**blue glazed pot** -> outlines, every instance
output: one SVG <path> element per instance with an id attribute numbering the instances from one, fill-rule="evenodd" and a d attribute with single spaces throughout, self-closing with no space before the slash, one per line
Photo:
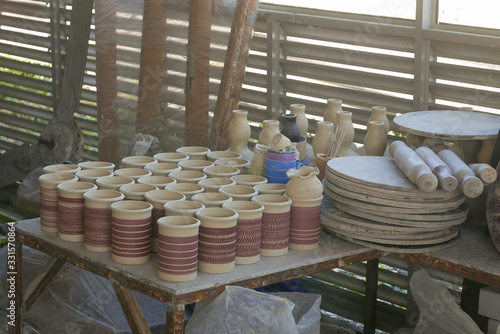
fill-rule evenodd
<path id="1" fill-rule="evenodd" d="M 291 161 L 283 161 L 268 159 L 266 159 L 265 166 L 270 169 L 286 169 L 295 168 L 296 166 L 296 162 L 295 160 Z"/>
<path id="2" fill-rule="evenodd" d="M 286 184 L 290 179 L 287 177 L 275 177 L 267 175 L 264 176 L 268 179 L 268 183 L 277 183 Z"/>

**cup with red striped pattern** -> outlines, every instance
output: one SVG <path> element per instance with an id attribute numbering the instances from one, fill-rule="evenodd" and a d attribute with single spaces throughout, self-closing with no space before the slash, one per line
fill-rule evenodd
<path id="1" fill-rule="evenodd" d="M 166 216 L 158 219 L 158 259 L 157 274 L 160 279 L 171 282 L 185 282 L 193 280 L 197 277 L 198 257 L 198 245 L 200 221 L 196 218 L 187 216 Z"/>
<path id="2" fill-rule="evenodd" d="M 315 249 L 319 246 L 319 242 L 321 230 L 321 205 L 323 197 L 322 195 L 316 198 L 300 198 L 290 197 L 292 201 L 291 208 L 289 245 L 290 249 L 297 250 L 311 250 Z"/>
<path id="3" fill-rule="evenodd" d="M 112 260 L 121 264 L 141 264 L 150 261 L 151 237 L 151 232 L 152 204 L 142 201 L 130 200 L 111 203 L 112 217 Z"/>
<path id="4" fill-rule="evenodd" d="M 58 195 L 58 235 L 60 239 L 73 242 L 80 242 L 84 241 L 84 193 L 91 190 L 95 190 L 98 188 L 95 184 L 88 182 L 65 182 L 57 185 Z"/>
<path id="5" fill-rule="evenodd" d="M 196 216 L 201 222 L 199 233 L 199 242 L 198 267 L 200 271 L 207 273 L 227 273 L 233 271 L 235 266 L 236 246 L 236 236 L 238 213 L 231 209 L 216 207 L 202 208 L 196 212 Z"/>
<path id="6" fill-rule="evenodd" d="M 112 250 L 111 237 L 112 219 L 111 204 L 120 201 L 124 200 L 124 195 L 118 191 L 112 190 L 101 189 L 88 191 L 83 194 L 84 200 L 84 246 L 87 250 L 95 252 L 109 252 Z"/>

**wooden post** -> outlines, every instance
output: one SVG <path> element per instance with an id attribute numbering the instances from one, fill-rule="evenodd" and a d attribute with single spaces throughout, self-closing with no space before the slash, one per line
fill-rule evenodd
<path id="1" fill-rule="evenodd" d="M 208 114 L 209 102 L 209 71 L 212 11 L 212 2 L 204 0 L 190 0 L 189 15 L 188 44 L 186 82 L 185 142 L 186 145 L 205 146 L 208 141 L 208 129 L 207 125 L 209 120 Z"/>
<path id="2" fill-rule="evenodd" d="M 231 112 L 238 107 L 242 84 L 249 52 L 251 39 L 253 34 L 254 25 L 257 19 L 258 0 L 238 0 L 236 7 L 231 29 L 219 91 L 214 113 L 213 123 L 215 131 L 211 132 L 210 147 L 215 150 L 223 150 L 228 148 L 228 129 L 231 119 Z"/>
<path id="3" fill-rule="evenodd" d="M 98 133 L 99 142 L 98 145 L 98 159 L 102 161 L 109 161 L 116 164 L 118 158 L 115 153 L 117 152 L 117 111 L 116 106 L 117 92 L 116 43 L 116 0 L 100 0 L 95 3 L 96 65 Z"/>
<path id="4" fill-rule="evenodd" d="M 364 334 L 371 334 L 375 333 L 376 329 L 376 312 L 377 300 L 378 278 L 379 259 L 367 260 L 365 292 L 364 319 Z"/>
<path id="5" fill-rule="evenodd" d="M 166 42 L 166 2 L 163 0 L 145 0 L 144 5 L 140 67 L 137 122 L 136 127 L 138 132 L 158 136 L 161 123 L 161 99 L 162 81 L 164 70 L 164 62 Z"/>

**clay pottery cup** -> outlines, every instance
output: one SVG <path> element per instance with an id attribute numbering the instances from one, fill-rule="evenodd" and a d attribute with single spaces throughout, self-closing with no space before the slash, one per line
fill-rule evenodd
<path id="1" fill-rule="evenodd" d="M 209 178 L 229 178 L 236 175 L 240 174 L 241 172 L 237 167 L 227 166 L 211 166 L 203 169 L 203 173 L 205 173 L 208 177 Z"/>
<path id="2" fill-rule="evenodd" d="M 229 195 L 221 193 L 214 193 L 211 192 L 207 193 L 201 193 L 193 195 L 191 199 L 194 201 L 202 203 L 206 208 L 213 207 L 221 207 L 224 203 L 234 200 Z"/>
<path id="3" fill-rule="evenodd" d="M 172 172 L 181 170 L 182 168 L 175 163 L 157 162 L 159 163 L 154 163 L 146 165 L 144 169 L 149 171 L 151 172 L 153 176 L 168 176 Z"/>
<path id="4" fill-rule="evenodd" d="M 120 168 L 122 169 L 117 169 L 114 173 L 115 176 L 123 176 L 128 177 L 134 180 L 136 183 L 138 179 L 145 176 L 150 176 L 153 174 L 149 171 L 142 168 Z"/>
<path id="5" fill-rule="evenodd" d="M 159 188 L 153 185 L 136 183 L 135 184 L 131 184 L 122 186 L 118 190 L 125 195 L 125 200 L 130 200 L 145 201 L 145 194 L 149 191 L 156 190 Z"/>
<path id="6" fill-rule="evenodd" d="M 103 189 L 114 190 L 118 191 L 121 186 L 130 184 L 134 184 L 135 182 L 134 180 L 128 177 L 116 176 L 106 176 L 108 177 L 103 177 L 96 179 L 95 183 L 98 187 L 99 189 Z"/>
<path id="7" fill-rule="evenodd" d="M 218 159 L 213 163 L 217 166 L 226 166 L 235 167 L 239 169 L 242 175 L 243 174 L 247 174 L 247 167 L 250 167 L 250 161 L 246 159 L 240 158 L 220 158 L 222 159 Z"/>
<path id="8" fill-rule="evenodd" d="M 98 161 L 87 161 L 85 162 L 81 162 L 77 165 L 83 170 L 92 169 L 102 170 L 106 170 L 112 172 L 114 172 L 115 164 L 111 163 L 112 162 Z"/>
<path id="9" fill-rule="evenodd" d="M 185 170 L 180 170 L 182 171 L 177 171 L 170 173 L 169 177 L 176 179 L 178 183 L 191 183 L 196 184 L 200 181 L 207 178 L 207 175 L 204 173 L 199 171 Z"/>
<path id="10" fill-rule="evenodd" d="M 164 188 L 167 190 L 178 192 L 183 194 L 186 198 L 186 200 L 190 200 L 191 199 L 193 195 L 204 192 L 204 188 L 200 185 L 199 184 L 187 183 L 171 183 L 173 184 L 169 184 Z"/>
<path id="11" fill-rule="evenodd" d="M 250 186 L 240 185 L 228 185 L 230 186 L 225 186 L 220 188 L 218 192 L 229 195 L 233 200 L 238 201 L 242 201 L 246 200 L 248 201 L 254 196 L 258 195 L 258 191 L 254 189 L 254 188 Z"/>
<path id="12" fill-rule="evenodd" d="M 231 179 L 236 182 L 237 185 L 254 186 L 258 184 L 264 184 L 268 183 L 268 179 L 263 176 L 257 175 L 244 174 L 240 175 L 232 176 Z"/>
<path id="13" fill-rule="evenodd" d="M 190 159 L 188 158 L 190 157 L 186 154 L 177 152 L 167 152 L 163 153 L 159 153 L 154 155 L 154 158 L 160 163 L 171 163 L 176 164 L 181 161 Z"/>
<path id="14" fill-rule="evenodd" d="M 259 193 L 260 194 L 274 194 L 281 195 L 285 194 L 286 184 L 282 183 L 265 183 L 263 184 L 259 184 L 254 186 L 254 190 L 255 188 Z"/>
<path id="15" fill-rule="evenodd" d="M 202 186 L 205 190 L 205 192 L 218 192 L 219 188 L 220 188 L 227 185 L 235 185 L 236 183 L 232 180 L 228 178 L 208 178 L 198 182 L 198 184 Z"/>
<path id="16" fill-rule="evenodd" d="M 112 176 L 113 176 L 113 172 L 110 171 L 105 169 L 86 169 L 76 172 L 75 174 L 81 182 L 90 182 L 95 184 L 97 179 L 101 177 Z"/>
<path id="17" fill-rule="evenodd" d="M 82 169 L 78 165 L 68 164 L 54 164 L 52 165 L 44 166 L 42 170 L 44 174 L 51 173 L 65 173 L 74 174 Z"/>
<path id="18" fill-rule="evenodd" d="M 122 168 L 143 168 L 147 165 L 151 163 L 156 163 L 158 162 L 155 158 L 147 156 L 129 156 L 122 159 L 121 160 Z"/>
<path id="19" fill-rule="evenodd" d="M 238 159 L 242 157 L 239 153 L 231 151 L 213 151 L 207 154 L 207 158 L 208 160 L 213 162 L 219 159 L 224 158 Z"/>
<path id="20" fill-rule="evenodd" d="M 206 160 L 186 160 L 178 163 L 178 167 L 179 166 L 184 170 L 190 170 L 202 172 L 203 168 L 211 166 L 215 165 L 214 164 L 213 162 Z"/>
<path id="21" fill-rule="evenodd" d="M 199 146 L 184 146 L 186 147 L 181 147 L 177 149 L 176 150 L 177 153 L 182 153 L 188 155 L 190 160 L 207 160 L 207 154 L 211 152 L 210 148 Z"/>
<path id="22" fill-rule="evenodd" d="M 196 212 L 201 209 L 206 208 L 202 203 L 189 200 L 183 201 L 176 201 L 168 202 L 164 204 L 165 216 L 170 216 L 174 215 L 179 216 L 183 216 L 196 217 Z"/>
<path id="23" fill-rule="evenodd" d="M 155 186 L 159 189 L 164 189 L 168 184 L 177 183 L 177 182 L 178 181 L 173 178 L 165 176 L 146 176 L 139 178 L 136 183 L 142 184 L 146 184 Z"/>

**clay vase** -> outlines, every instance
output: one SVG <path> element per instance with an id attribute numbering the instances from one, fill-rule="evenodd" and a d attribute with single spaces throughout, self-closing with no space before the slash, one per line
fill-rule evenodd
<path id="1" fill-rule="evenodd" d="M 231 196 L 227 194 L 221 193 L 215 193 L 210 192 L 206 193 L 201 193 L 193 195 L 191 199 L 194 201 L 202 203 L 206 208 L 218 207 L 222 207 L 223 203 L 229 202 L 233 200 Z"/>
<path id="2" fill-rule="evenodd" d="M 253 155 L 252 151 L 248 149 L 248 142 L 250 138 L 251 134 L 251 129 L 247 119 L 248 111 L 244 110 L 233 110 L 232 115 L 232 119 L 229 125 L 228 130 L 228 139 L 230 147 L 229 147 L 228 151 L 236 152 L 240 154 L 244 159 L 251 160 Z"/>
<path id="3" fill-rule="evenodd" d="M 71 164 L 54 164 L 52 165 L 44 166 L 42 170 L 44 174 L 51 173 L 63 173 L 74 174 L 82 169 L 81 168 L 81 167 Z"/>
<path id="4" fill-rule="evenodd" d="M 205 173 L 198 171 L 183 170 L 179 171 L 176 171 L 169 174 L 169 178 L 170 177 L 174 179 L 179 183 L 191 183 L 196 184 L 200 181 L 207 178 L 207 176 Z"/>
<path id="5" fill-rule="evenodd" d="M 223 204 L 223 208 L 227 208 L 235 211 L 239 216 L 237 220 L 236 239 L 236 247 L 235 264 L 252 264 L 260 261 L 262 226 L 262 217 L 264 206 L 260 203 L 248 201 L 234 201 Z"/>
<path id="6" fill-rule="evenodd" d="M 139 184 L 145 184 L 155 186 L 159 189 L 164 189 L 167 185 L 177 183 L 177 182 L 178 181 L 173 178 L 166 176 L 146 176 L 138 179 L 137 182 Z"/>
<path id="7" fill-rule="evenodd" d="M 367 127 L 367 133 L 364 139 L 364 143 L 365 153 L 368 156 L 383 156 L 387 148 L 387 139 L 385 134 L 384 125 L 383 121 L 369 121 Z"/>
<path id="8" fill-rule="evenodd" d="M 266 183 L 264 184 L 259 184 L 254 186 L 254 190 L 255 189 L 258 191 L 259 195 L 262 194 L 272 194 L 281 195 L 285 194 L 286 184 L 280 183 Z"/>
<path id="9" fill-rule="evenodd" d="M 368 118 L 368 122 L 373 121 L 382 121 L 384 124 L 384 132 L 385 136 L 387 136 L 390 129 L 390 126 L 389 121 L 386 114 L 386 107 L 382 106 L 374 106 L 373 105 L 371 114 L 369 120 Z"/>
<path id="10" fill-rule="evenodd" d="M 147 165 L 151 163 L 156 163 L 158 162 L 155 158 L 147 156 L 128 156 L 130 157 L 125 157 L 121 159 L 122 168 L 143 168 Z"/>
<path id="11" fill-rule="evenodd" d="M 275 135 L 280 133 L 279 128 L 279 121 L 277 120 L 264 120 L 262 124 L 263 124 L 263 128 L 258 138 L 259 144 L 266 145 L 266 146 L 270 144 L 271 140 Z"/>
<path id="12" fill-rule="evenodd" d="M 237 176 L 232 176 L 231 179 L 236 182 L 237 185 L 241 185 L 252 186 L 252 187 L 258 184 L 263 184 L 268 183 L 268 181 L 265 177 L 256 175 L 235 175 Z"/>
<path id="13" fill-rule="evenodd" d="M 154 176 L 168 176 L 171 172 L 183 170 L 182 169 L 177 163 L 172 163 L 158 162 L 160 163 L 156 163 L 145 165 L 144 169 L 151 172 L 153 177 Z"/>
<path id="14" fill-rule="evenodd" d="M 187 198 L 181 193 L 164 189 L 159 189 L 146 192 L 144 196 L 146 201 L 153 206 L 152 212 L 151 225 L 151 251 L 156 252 L 158 251 L 158 227 L 157 220 L 165 215 L 164 203 L 165 204 L 172 201 L 183 201 Z"/>
<path id="15" fill-rule="evenodd" d="M 200 222 L 197 218 L 181 216 L 169 216 L 158 219 L 158 237 L 159 241 L 157 274 L 160 279 L 171 282 L 185 282 L 193 280 L 197 277 L 198 253 L 198 239 Z"/>
<path id="16" fill-rule="evenodd" d="M 111 204 L 120 201 L 124 200 L 124 195 L 118 191 L 112 190 L 91 190 L 93 191 L 88 191 L 83 194 L 84 200 L 84 246 L 87 250 L 95 252 L 109 252 L 112 250 L 111 235 L 112 223 Z"/>
<path id="17" fill-rule="evenodd" d="M 291 142 L 299 142 L 300 140 L 300 130 L 297 123 L 297 115 L 293 114 L 282 114 L 280 117 L 280 130 L 281 134 L 285 135 Z"/>
<path id="18" fill-rule="evenodd" d="M 291 114 L 293 114 L 297 115 L 297 119 L 296 122 L 299 128 L 301 137 L 302 136 L 306 136 L 308 131 L 309 124 L 306 115 L 305 111 L 306 107 L 304 104 L 291 104 L 290 107 Z"/>
<path id="19" fill-rule="evenodd" d="M 321 182 L 316 176 L 318 175 L 319 171 L 317 167 L 307 166 L 303 166 L 298 169 L 291 169 L 287 171 L 287 175 L 290 179 L 286 186 L 286 196 L 293 198 L 311 199 L 316 198 L 322 196 L 323 190 L 323 186 Z"/>
<path id="20" fill-rule="evenodd" d="M 207 273 L 226 273 L 234 271 L 236 250 L 236 240 L 237 220 L 239 216 L 235 211 L 225 208 L 205 208 L 197 211 L 196 216 L 201 222 L 199 233 L 199 238 L 198 249 L 199 253 L 198 258 L 198 267 L 200 271 Z"/>
<path id="21" fill-rule="evenodd" d="M 151 238 L 151 226 L 152 204 L 142 201 L 129 200 L 131 201 L 122 201 L 111 204 L 112 216 L 112 260 L 117 263 L 129 265 L 146 263 L 150 260 Z"/>
<path id="22" fill-rule="evenodd" d="M 254 189 L 254 188 L 250 186 L 240 185 L 232 185 L 230 186 L 225 186 L 220 188 L 219 191 L 220 193 L 225 194 L 231 197 L 233 199 L 231 200 L 240 201 L 250 201 L 250 199 L 254 196 L 258 195 L 258 191 Z"/>
<path id="23" fill-rule="evenodd" d="M 205 192 L 218 192 L 219 188 L 220 188 L 227 185 L 235 185 L 236 183 L 235 181 L 229 178 L 208 178 L 198 182 L 198 184 L 202 186 L 205 190 Z"/>
<path id="24" fill-rule="evenodd" d="M 292 200 L 287 197 L 280 195 L 271 195 L 265 194 L 252 197 L 251 201 L 252 201 L 262 204 L 264 207 L 262 222 L 262 231 L 261 254 L 263 256 L 281 256 L 288 253 L 290 219 L 290 212 Z"/>
<path id="25" fill-rule="evenodd" d="M 58 196 L 58 235 L 60 239 L 72 242 L 80 242 L 84 241 L 84 199 L 83 195 L 85 192 L 98 189 L 95 184 L 87 182 L 63 182 L 57 186 Z"/>
<path id="26" fill-rule="evenodd" d="M 342 100 L 337 98 L 331 98 L 327 100 L 327 107 L 324 114 L 323 121 L 327 121 L 331 122 L 335 124 L 337 112 L 342 112 Z"/>
<path id="27" fill-rule="evenodd" d="M 219 159 L 225 158 L 234 159 L 238 159 L 242 158 L 240 154 L 238 152 L 226 151 L 211 151 L 211 152 L 207 154 L 207 160 L 213 162 L 214 162 Z"/>
<path id="28" fill-rule="evenodd" d="M 158 153 L 153 156 L 158 162 L 159 163 L 171 163 L 176 164 L 181 161 L 190 159 L 189 155 L 185 153 L 175 152 L 166 152 L 162 153 Z"/>
<path id="29" fill-rule="evenodd" d="M 119 188 L 119 191 L 124 194 L 126 200 L 146 201 L 145 200 L 145 194 L 149 191 L 156 190 L 159 188 L 157 187 L 152 185 L 135 183 L 136 184 L 125 185 Z"/>
<path id="30" fill-rule="evenodd" d="M 75 175 L 68 173 L 46 173 L 48 174 L 43 174 L 38 178 L 40 185 L 40 219 L 42 231 L 49 232 L 58 232 L 58 193 L 57 186 L 64 182 L 75 182 L 79 180 Z"/>
<path id="31" fill-rule="evenodd" d="M 354 127 L 352 121 L 352 112 L 342 111 L 337 113 L 337 121 L 335 125 L 335 131 L 336 137 L 334 138 L 334 142 L 341 140 L 338 151 L 336 156 L 355 156 L 360 155 L 352 150 L 352 146 L 355 133 Z M 343 133 L 343 138 L 341 137 Z"/>
<path id="32" fill-rule="evenodd" d="M 184 146 L 186 147 L 181 147 L 177 149 L 176 150 L 177 153 L 182 153 L 186 155 L 192 160 L 207 160 L 207 156 L 211 151 L 209 148 L 200 146 Z"/>
<path id="33" fill-rule="evenodd" d="M 116 165 L 110 162 L 100 161 L 85 161 L 87 162 L 82 162 L 78 163 L 78 166 L 83 170 L 89 169 L 106 170 L 112 172 L 114 171 L 115 166 Z"/>
<path id="34" fill-rule="evenodd" d="M 114 190 L 118 191 L 121 186 L 129 184 L 134 184 L 135 182 L 134 180 L 128 177 L 120 176 L 109 176 L 96 179 L 95 185 L 96 184 L 97 185 L 99 189 L 103 189 Z"/>
<path id="35" fill-rule="evenodd" d="M 151 176 L 152 174 L 151 172 L 143 168 L 120 168 L 122 169 L 117 169 L 114 173 L 115 176 L 122 176 L 130 178 L 134 180 L 136 183 L 138 179 L 145 176 Z"/>
<path id="36" fill-rule="evenodd" d="M 164 204 L 165 216 L 181 216 L 196 217 L 196 212 L 201 209 L 206 207 L 201 203 L 189 200 L 184 201 L 174 201 L 168 202 Z"/>
<path id="37" fill-rule="evenodd" d="M 178 192 L 182 194 L 186 197 L 186 201 L 191 199 L 193 195 L 204 192 L 204 187 L 198 184 L 188 183 L 173 183 L 168 185 L 164 188 L 167 190 Z"/>
<path id="38" fill-rule="evenodd" d="M 212 166 L 204 168 L 203 171 L 208 177 L 209 178 L 229 178 L 235 175 L 237 175 L 241 173 L 240 169 L 236 167 L 223 165 L 218 165 L 220 166 Z"/>
<path id="39" fill-rule="evenodd" d="M 81 182 L 90 182 L 95 184 L 96 180 L 101 177 L 112 176 L 113 176 L 113 172 L 103 169 L 85 169 L 77 172 L 75 174 Z"/>
<path id="40" fill-rule="evenodd" d="M 313 150 L 315 155 L 321 153 L 328 154 L 330 149 L 331 148 L 334 124 L 329 121 L 321 121 L 317 123 L 317 130 L 312 143 Z"/>

